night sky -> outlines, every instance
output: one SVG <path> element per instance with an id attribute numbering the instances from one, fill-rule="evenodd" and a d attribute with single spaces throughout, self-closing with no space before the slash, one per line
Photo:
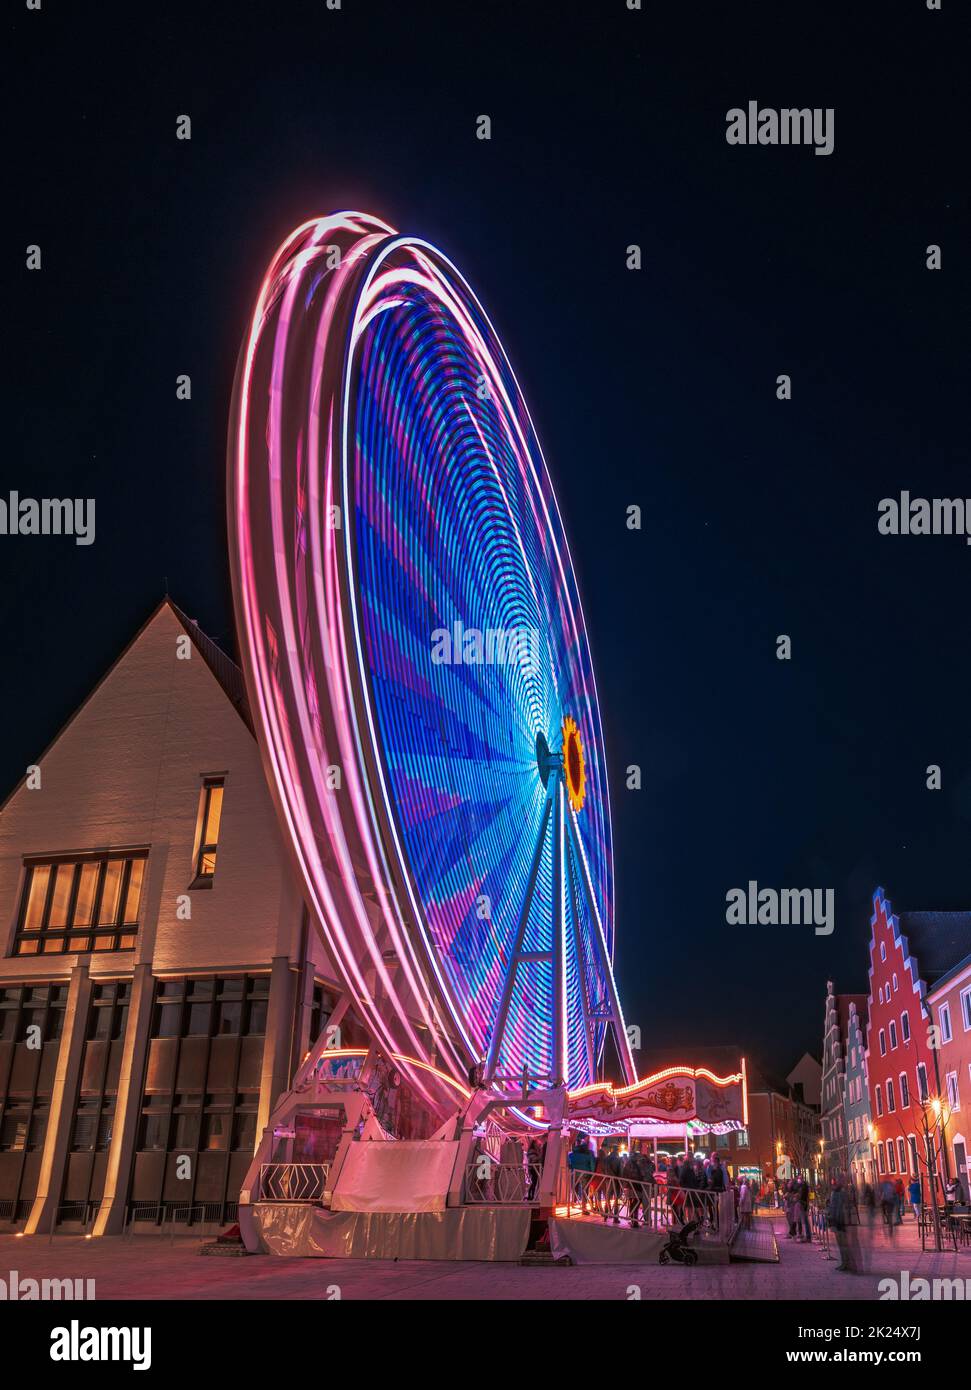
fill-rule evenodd
<path id="1" fill-rule="evenodd" d="M 739 1042 L 777 1072 L 820 1045 L 826 978 L 846 992 L 865 989 L 871 891 L 882 883 L 897 908 L 971 908 L 970 549 L 963 537 L 878 536 L 877 503 L 886 496 L 971 497 L 968 440 L 967 12 L 957 3 L 737 3 L 524 3 L 297 3 L 44 3 L 38 14 L 12 2 L 5 17 L 12 119 L 6 139 L 7 444 L 0 463 L 0 495 L 96 497 L 97 543 L 0 536 L 2 679 L 0 781 L 6 793 L 89 691 L 166 590 L 225 648 L 235 651 L 226 555 L 225 448 L 230 389 L 241 335 L 268 258 L 290 228 L 313 214 L 359 206 L 441 246 L 479 292 L 518 373 L 550 465 L 573 550 L 596 664 L 613 790 L 619 977 L 626 1013 L 650 1045 Z M 727 927 L 724 895 L 752 878 L 762 886 L 835 888 L 837 928 L 828 939 L 805 927 Z M 834 107 L 836 152 L 726 144 L 726 111 L 752 100 L 769 107 Z M 643 767 L 642 791 L 624 790 L 629 763 Z M 943 271 L 924 268 L 928 244 L 942 246 Z M 175 399 L 178 374 L 192 375 L 192 402 Z M 27 245 L 42 246 L 43 270 L 25 270 Z M 792 376 L 793 400 L 776 400 L 778 374 Z M 792 637 L 793 660 L 776 660 L 776 636 Z M 192 116 L 192 142 L 175 139 L 179 115 Z M 925 789 L 930 763 L 942 766 L 943 790 Z M 491 142 L 474 138 L 480 113 L 494 122 Z M 625 269 L 629 244 L 642 246 L 643 269 Z M 644 509 L 640 533 L 625 527 L 629 505 Z"/>

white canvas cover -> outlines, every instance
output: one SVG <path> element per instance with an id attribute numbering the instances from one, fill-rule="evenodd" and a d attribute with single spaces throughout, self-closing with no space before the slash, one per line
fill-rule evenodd
<path id="1" fill-rule="evenodd" d="M 458 1148 L 457 1141 L 428 1140 L 383 1142 L 363 1140 L 350 1145 L 333 1191 L 331 1207 L 333 1211 L 378 1212 L 427 1212 L 445 1210 L 448 1188 Z"/>

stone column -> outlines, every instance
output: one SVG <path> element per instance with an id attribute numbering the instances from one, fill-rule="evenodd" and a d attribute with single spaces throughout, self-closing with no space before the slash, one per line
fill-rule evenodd
<path id="1" fill-rule="evenodd" d="M 257 1133 L 261 1134 L 279 1097 L 289 1089 L 296 973 L 291 970 L 289 956 L 276 956 L 272 962 L 257 1125 Z"/>
<path id="2" fill-rule="evenodd" d="M 154 984 L 150 962 L 143 962 L 135 967 L 121 1062 L 120 1066 L 113 1133 L 107 1161 L 103 1199 L 94 1227 L 94 1236 L 121 1234 L 124 1229 L 128 1188 L 132 1172 L 143 1091 L 143 1080 L 151 1030 Z"/>
<path id="3" fill-rule="evenodd" d="M 51 1097 L 48 1125 L 38 1179 L 37 1191 L 23 1234 L 47 1233 L 56 1219 L 56 1210 L 63 1188 L 85 1045 L 92 984 L 89 974 L 89 958 L 85 955 L 72 971 Z"/>

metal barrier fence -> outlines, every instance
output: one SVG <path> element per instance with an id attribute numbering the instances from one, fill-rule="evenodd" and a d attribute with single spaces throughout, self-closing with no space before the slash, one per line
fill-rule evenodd
<path id="1" fill-rule="evenodd" d="M 588 1214 L 617 1222 L 624 1221 L 658 1230 L 667 1230 L 696 1220 L 701 1233 L 718 1234 L 720 1230 L 720 1192 L 654 1184 L 593 1173 L 570 1171 L 559 1204 L 567 1206 L 567 1215 Z"/>
<path id="2" fill-rule="evenodd" d="M 500 1163 L 487 1154 L 481 1154 L 465 1168 L 464 1200 L 466 1204 L 511 1205 L 535 1204 L 542 1169 L 535 1167 L 527 1167 L 521 1163 Z"/>
<path id="3" fill-rule="evenodd" d="M 826 1260 L 834 1259 L 831 1244 L 831 1230 L 824 1208 L 812 1204 L 809 1208 L 810 1231 L 813 1243 L 819 1247 L 820 1252 Z"/>
<path id="4" fill-rule="evenodd" d="M 143 1232 L 154 1229 L 163 1234 L 167 1233 L 174 1237 L 179 1227 L 188 1228 L 195 1226 L 221 1226 L 237 1221 L 239 1203 L 232 1201 L 187 1203 L 181 1202 L 154 1202 L 140 1201 L 131 1203 L 127 1210 L 124 1234 L 130 1238 L 139 1226 Z"/>
<path id="5" fill-rule="evenodd" d="M 327 1163 L 304 1164 L 300 1163 L 271 1163 L 261 1165 L 259 1179 L 259 1200 L 270 1202 L 304 1202 L 319 1203 L 323 1201 L 331 1164 Z"/>

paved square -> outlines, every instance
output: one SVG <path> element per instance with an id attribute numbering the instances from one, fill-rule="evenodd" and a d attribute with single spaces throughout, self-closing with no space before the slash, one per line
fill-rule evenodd
<path id="1" fill-rule="evenodd" d="M 860 1231 L 869 1271 L 859 1276 L 837 1272 L 835 1254 L 828 1260 L 817 1245 L 802 1245 L 786 1240 L 783 1220 L 774 1218 L 781 1259 L 777 1264 L 733 1263 L 729 1266 L 685 1268 L 653 1265 L 591 1265 L 568 1267 L 525 1267 L 507 1263 L 409 1262 L 305 1259 L 200 1257 L 197 1240 L 144 1237 L 87 1240 L 82 1237 L 0 1237 L 0 1278 L 9 1283 L 10 1271 L 17 1270 L 20 1278 L 95 1278 L 97 1299 L 232 1300 L 321 1299 L 454 1300 L 624 1300 L 638 1295 L 646 1300 L 875 1300 L 879 1279 L 908 1270 L 911 1278 L 965 1279 L 971 1289 L 971 1251 L 939 1254 L 921 1251 L 913 1222 L 897 1228 L 892 1243 L 880 1226 Z"/>

